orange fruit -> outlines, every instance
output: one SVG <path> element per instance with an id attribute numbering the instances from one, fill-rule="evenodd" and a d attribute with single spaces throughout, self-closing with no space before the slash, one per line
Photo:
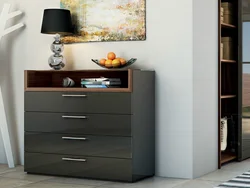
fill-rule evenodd
<path id="1" fill-rule="evenodd" d="M 107 57 L 109 60 L 113 60 L 116 59 L 116 54 L 113 52 L 109 52 L 107 56 Z"/>
<path id="2" fill-rule="evenodd" d="M 105 66 L 109 68 L 112 67 L 112 60 L 106 60 L 105 65 Z"/>
<path id="3" fill-rule="evenodd" d="M 98 62 L 102 65 L 105 65 L 106 59 L 102 59 Z"/>
<path id="4" fill-rule="evenodd" d="M 126 60 L 124 58 L 120 58 L 121 65 L 125 65 L 126 64 Z"/>
<path id="5" fill-rule="evenodd" d="M 119 67 L 121 64 L 120 60 L 118 59 L 114 59 L 112 62 L 113 67 Z"/>

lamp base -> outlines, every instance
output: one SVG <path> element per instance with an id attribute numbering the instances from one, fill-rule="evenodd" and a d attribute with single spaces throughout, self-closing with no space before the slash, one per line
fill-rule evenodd
<path id="1" fill-rule="evenodd" d="M 55 40 L 51 45 L 51 51 L 55 53 L 54 54 L 50 56 L 49 60 L 48 60 L 50 67 L 54 69 L 55 70 L 60 70 L 65 67 L 66 61 L 62 54 L 61 56 L 62 51 L 63 53 L 64 47 L 63 43 L 61 43 L 60 36 L 61 35 L 57 34 L 56 33 Z"/>

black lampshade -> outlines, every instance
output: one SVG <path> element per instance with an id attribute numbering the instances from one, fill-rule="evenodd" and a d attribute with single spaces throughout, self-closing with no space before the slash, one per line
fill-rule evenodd
<path id="1" fill-rule="evenodd" d="M 41 33 L 48 34 L 54 34 L 58 33 L 59 34 L 66 35 L 72 33 L 72 23 L 70 11 L 65 9 L 45 9 L 44 12 L 42 24 Z"/>

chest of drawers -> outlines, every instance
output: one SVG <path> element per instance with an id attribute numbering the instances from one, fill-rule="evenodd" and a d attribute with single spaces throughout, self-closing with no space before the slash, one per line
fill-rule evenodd
<path id="1" fill-rule="evenodd" d="M 143 178 L 153 176 L 155 172 L 155 100 L 154 71 L 129 70 L 118 71 L 97 70 L 73 71 L 25 71 L 25 127 L 24 131 L 25 141 L 25 171 L 29 173 L 100 179 L 133 182 Z M 74 79 L 76 83 L 83 77 L 95 77 L 99 76 L 112 77 L 119 77 L 122 81 L 122 88 L 92 89 L 81 88 L 77 85 L 72 88 L 66 88 L 60 87 L 60 80 L 66 76 Z"/>

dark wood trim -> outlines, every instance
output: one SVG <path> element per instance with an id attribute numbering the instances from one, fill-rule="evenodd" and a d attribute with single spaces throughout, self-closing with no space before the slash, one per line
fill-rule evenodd
<path id="1" fill-rule="evenodd" d="M 28 73 L 27 72 L 29 71 L 25 70 L 24 73 L 24 90 L 26 90 L 28 85 L 27 83 L 28 77 Z"/>
<path id="2" fill-rule="evenodd" d="M 132 92 L 133 86 L 133 72 L 130 68 L 128 71 L 128 86 L 129 92 Z"/>
<path id="3" fill-rule="evenodd" d="M 24 71 L 33 72 L 41 72 L 45 73 L 45 72 L 49 73 L 54 72 L 58 73 L 59 72 L 94 72 L 92 71 L 99 72 L 115 71 L 114 72 L 120 71 L 123 72 L 121 71 L 125 72 L 123 71 L 137 70 L 135 69 L 81 69 L 77 70 L 26 70 Z"/>
<path id="4" fill-rule="evenodd" d="M 242 117 L 242 103 L 243 83 L 242 79 L 243 73 L 243 63 L 247 64 L 250 63 L 250 62 L 243 62 L 242 51 L 242 44 L 243 40 L 242 35 L 242 27 L 243 21 L 242 8 L 242 0 L 239 0 L 238 3 L 238 115 L 238 141 L 237 146 L 238 144 L 237 153 L 237 157 L 238 161 L 241 161 L 242 159 Z"/>
<path id="5" fill-rule="evenodd" d="M 222 168 L 221 167 L 221 153 L 220 136 L 220 128 L 221 110 L 221 0 L 218 0 L 218 169 Z"/>

